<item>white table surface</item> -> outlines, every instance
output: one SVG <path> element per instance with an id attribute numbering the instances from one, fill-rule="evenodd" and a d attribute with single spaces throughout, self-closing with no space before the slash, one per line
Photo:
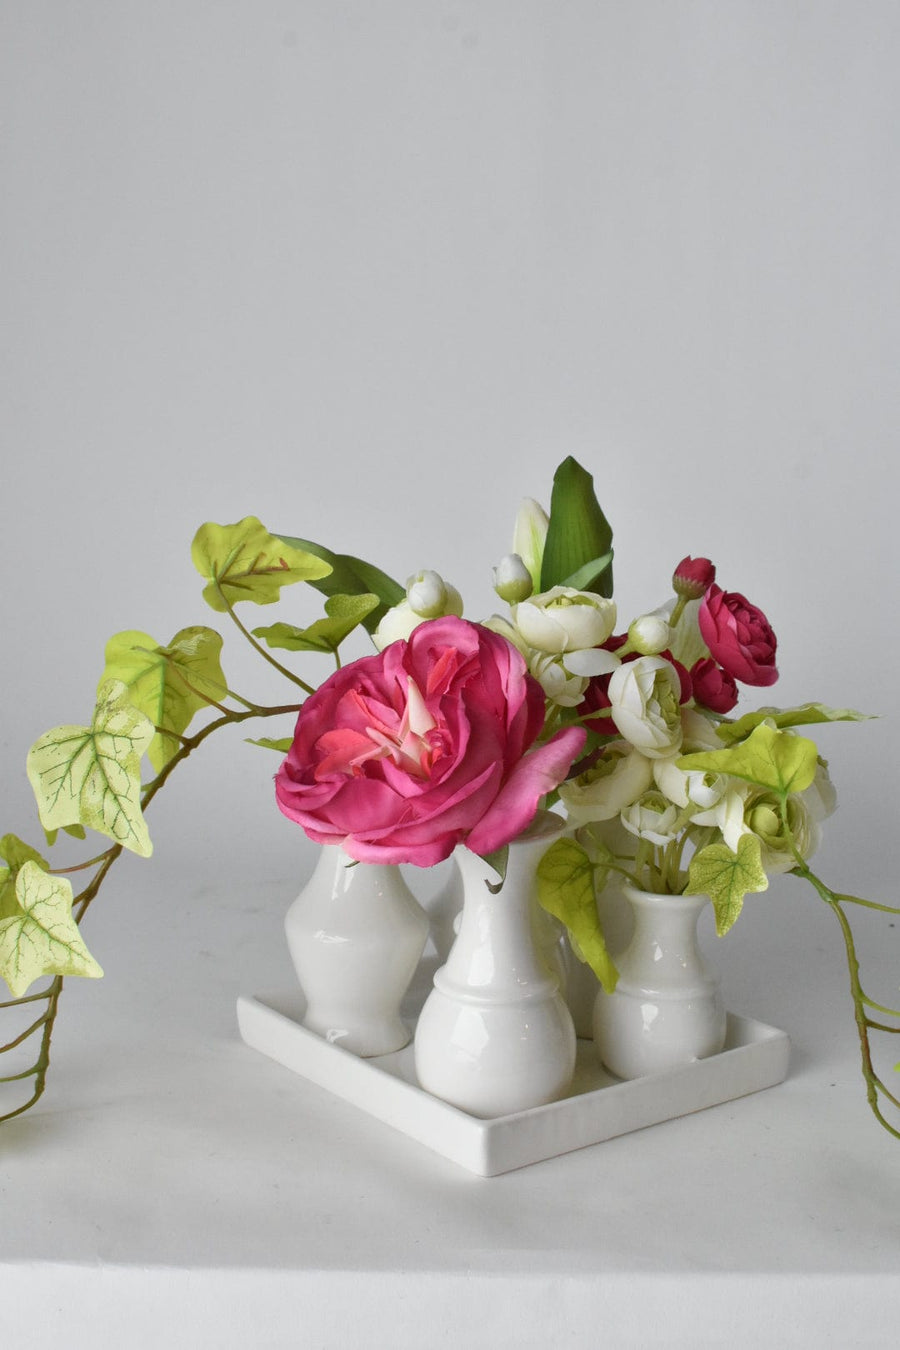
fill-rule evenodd
<path id="1" fill-rule="evenodd" d="M 233 1015 L 236 993 L 284 987 L 292 977 L 280 923 L 312 856 L 301 848 L 297 877 L 229 857 L 225 827 L 205 861 L 180 870 L 165 858 L 122 860 L 85 924 L 86 937 L 108 971 L 102 982 L 67 982 L 47 1092 L 37 1109 L 0 1129 L 3 1209 L 0 1346 L 119 1344 L 126 1347 L 453 1347 L 572 1346 L 895 1347 L 900 1316 L 900 1146 L 877 1127 L 865 1106 L 835 924 L 826 910 L 790 877 L 757 898 L 724 943 L 707 934 L 733 1008 L 786 1028 L 795 1042 L 790 1077 L 775 1089 L 500 1177 L 478 1179 L 242 1045 Z M 864 954 L 873 989 L 897 963 L 879 942 L 889 933 L 884 919 L 863 917 Z"/>

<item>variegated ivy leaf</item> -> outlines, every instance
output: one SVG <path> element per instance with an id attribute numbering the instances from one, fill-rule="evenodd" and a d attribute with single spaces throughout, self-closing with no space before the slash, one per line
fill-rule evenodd
<path id="1" fill-rule="evenodd" d="M 79 823 L 92 828 L 139 855 L 149 857 L 153 849 L 141 809 L 140 759 L 154 736 L 154 727 L 147 717 L 130 705 L 125 684 L 113 680 L 101 685 L 91 727 L 63 726 L 50 730 L 35 743 L 27 757 L 27 772 L 34 791 L 42 824 L 47 831 Z"/>
<path id="2" fill-rule="evenodd" d="M 46 975 L 76 975 L 91 978 L 102 977 L 102 970 L 83 942 L 72 913 L 72 888 L 67 879 L 49 874 L 35 860 L 24 861 L 17 874 L 15 885 L 16 910 L 0 919 L 0 971 L 14 998 L 20 998 L 35 980 Z"/>
<path id="3" fill-rule="evenodd" d="M 280 599 L 280 587 L 303 580 L 312 581 L 329 575 L 331 568 L 327 562 L 270 534 L 256 517 L 249 516 L 232 525 L 204 524 L 197 532 L 192 544 L 192 559 L 197 569 L 209 582 L 202 595 L 214 611 L 223 612 L 231 605 L 244 600 L 266 605 Z"/>
<path id="4" fill-rule="evenodd" d="M 686 771 L 698 770 L 731 775 L 765 788 L 782 796 L 795 792 L 801 792 L 811 785 L 815 776 L 818 754 L 815 742 L 787 731 L 777 730 L 763 723 L 757 726 L 746 740 L 729 748 L 715 751 L 704 751 L 680 757 L 677 761 L 678 767 Z"/>
<path id="5" fill-rule="evenodd" d="M 564 923 L 574 939 L 573 948 L 578 956 L 591 967 L 606 992 L 613 993 L 618 979 L 618 972 L 607 950 L 597 908 L 594 881 L 594 867 L 585 849 L 572 838 L 561 838 L 551 845 L 538 864 L 537 872 L 538 898 L 542 907 Z"/>
<path id="6" fill-rule="evenodd" d="M 764 891 L 768 886 L 768 879 L 761 865 L 761 841 L 754 835 L 747 834 L 739 838 L 737 853 L 733 852 L 725 843 L 714 843 L 696 853 L 690 862 L 686 895 L 708 895 L 714 907 L 717 934 L 724 937 L 740 914 L 745 894 Z"/>
<path id="7" fill-rule="evenodd" d="M 100 685 L 110 679 L 119 680 L 127 687 L 130 705 L 146 715 L 157 729 L 147 752 L 152 766 L 159 772 L 180 749 L 179 735 L 183 733 L 196 713 L 225 698 L 228 692 L 220 662 L 222 637 L 209 627 L 193 626 L 178 631 L 168 646 L 162 646 L 147 634 L 136 630 L 120 632 L 112 637 L 106 647 L 106 663 Z"/>
<path id="8" fill-rule="evenodd" d="M 0 868 L 0 920 L 18 912 L 19 906 L 15 891 L 16 880 L 19 872 L 26 862 L 34 862 L 44 871 L 49 870 L 49 863 L 45 858 L 14 834 L 9 833 L 0 838 L 0 857 L 7 866 Z"/>

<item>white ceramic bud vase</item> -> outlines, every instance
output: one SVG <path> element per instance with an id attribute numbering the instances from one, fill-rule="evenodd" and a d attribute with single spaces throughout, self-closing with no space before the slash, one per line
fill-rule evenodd
<path id="1" fill-rule="evenodd" d="M 709 897 L 647 893 L 627 885 L 622 890 L 634 913 L 634 931 L 630 943 L 615 961 L 620 974 L 616 990 L 611 996 L 599 990 L 594 1009 L 594 1038 L 601 1063 L 620 1079 L 632 1079 L 681 1065 L 718 1053 L 725 1043 L 726 1016 L 717 974 L 698 947 L 697 922 Z"/>
<path id="2" fill-rule="evenodd" d="M 508 868 L 502 889 L 494 895 L 485 882 L 497 880 L 494 871 L 469 849 L 459 848 L 455 855 L 463 879 L 464 899 L 459 933 L 446 964 L 435 974 L 434 987 L 420 1015 L 415 1038 L 415 1064 L 420 1087 L 476 1116 L 489 1118 L 523 1110 L 558 1099 L 567 1093 L 574 1073 L 576 1041 L 572 1018 L 559 990 L 559 965 L 537 904 L 535 870 L 541 856 L 564 828 L 563 820 L 542 812 L 532 826 L 510 845 Z"/>
<path id="3" fill-rule="evenodd" d="M 409 889 L 398 866 L 354 862 L 339 845 L 323 846 L 313 875 L 287 912 L 285 926 L 289 949 L 308 1007 L 302 1024 L 328 1041 L 366 1058 L 400 1050 L 411 1038 L 411 1031 L 400 1015 L 400 1005 L 416 971 L 428 933 L 428 917 Z"/>

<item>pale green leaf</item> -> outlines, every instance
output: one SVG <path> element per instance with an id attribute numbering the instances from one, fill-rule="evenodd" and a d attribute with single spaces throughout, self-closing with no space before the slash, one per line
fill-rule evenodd
<path id="1" fill-rule="evenodd" d="M 292 744 L 292 737 L 285 738 L 260 738 L 254 739 L 246 738 L 246 743 L 275 751 L 283 755 L 287 753 L 290 749 Z"/>
<path id="2" fill-rule="evenodd" d="M 9 833 L 0 838 L 0 857 L 8 865 L 0 870 L 0 919 L 17 912 L 19 907 L 15 892 L 16 879 L 21 868 L 27 862 L 34 862 L 45 871 L 49 869 L 49 862 L 38 852 L 15 835 Z"/>
<path id="3" fill-rule="evenodd" d="M 254 635 L 263 639 L 269 647 L 295 651 L 314 651 L 334 653 L 349 634 L 379 606 L 379 598 L 370 592 L 359 595 L 336 594 L 325 600 L 326 617 L 318 620 L 303 630 L 284 623 L 253 629 Z"/>
<path id="4" fill-rule="evenodd" d="M 835 709 L 820 703 L 808 703 L 792 709 L 762 708 L 746 714 L 733 722 L 723 722 L 717 728 L 717 735 L 726 743 L 731 744 L 745 739 L 761 723 L 770 722 L 780 729 L 839 721 L 857 721 L 871 720 L 871 716 L 849 709 Z"/>
<path id="5" fill-rule="evenodd" d="M 72 837 L 82 840 L 86 837 L 85 830 L 80 824 L 64 826 L 64 832 Z M 44 832 L 47 844 L 50 848 L 55 844 L 59 831 L 55 828 L 51 830 L 45 828 Z"/>
<path id="6" fill-rule="evenodd" d="M 50 875 L 35 861 L 26 861 L 19 869 L 16 880 L 17 912 L 0 919 L 0 971 L 14 998 L 21 998 L 34 981 L 44 975 L 75 975 L 91 978 L 102 977 L 102 970 L 83 942 L 72 913 L 72 887 L 66 878 Z"/>
<path id="7" fill-rule="evenodd" d="M 592 476 L 570 455 L 556 470 L 552 492 L 549 524 L 543 552 L 540 590 L 545 591 L 557 585 L 566 584 L 566 580 L 611 551 L 612 530 L 595 496 Z M 606 597 L 612 596 L 612 567 L 610 561 L 586 588 Z"/>
<path id="8" fill-rule="evenodd" d="M 761 847 L 759 839 L 754 835 L 743 835 L 738 842 L 738 849 L 736 854 L 724 843 L 714 843 L 696 853 L 691 861 L 685 893 L 689 895 L 708 895 L 714 908 L 717 934 L 724 937 L 740 914 L 745 894 L 764 891 L 768 886 L 768 879 L 761 865 Z"/>
<path id="9" fill-rule="evenodd" d="M 118 633 L 108 642 L 105 655 L 106 663 L 100 685 L 111 679 L 121 681 L 127 689 L 130 704 L 148 717 L 157 729 L 147 752 L 154 769 L 161 770 L 176 754 L 180 747 L 179 735 L 184 732 L 196 713 L 225 698 L 228 692 L 220 662 L 222 639 L 214 630 L 200 625 L 179 630 L 168 646 L 162 646 L 146 633 L 130 630 Z"/>
<path id="10" fill-rule="evenodd" d="M 686 771 L 700 771 L 728 774 L 775 792 L 780 796 L 802 791 L 809 787 L 815 777 L 818 755 L 815 743 L 809 739 L 775 729 L 763 723 L 755 728 L 747 739 L 729 748 L 715 751 L 704 751 L 680 757 L 677 761 L 678 767 Z"/>
<path id="11" fill-rule="evenodd" d="M 593 865 L 585 850 L 572 838 L 562 838 L 553 843 L 543 856 L 537 868 L 538 898 L 543 908 L 564 923 L 574 939 L 573 948 L 595 973 L 607 994 L 614 991 L 619 974 L 607 950 L 600 923 L 596 900 Z"/>
<path id="12" fill-rule="evenodd" d="M 79 824 L 88 826 L 141 856 L 150 856 L 152 847 L 140 803 L 140 761 L 155 732 L 149 719 L 129 704 L 127 688 L 120 681 L 108 681 L 99 691 L 92 726 L 60 726 L 44 734 L 29 751 L 26 769 L 35 794 L 42 825 L 48 830 Z"/>
<path id="13" fill-rule="evenodd" d="M 327 575 L 310 581 L 312 586 L 326 596 L 375 594 L 380 602 L 362 621 L 365 628 L 371 634 L 387 611 L 405 598 L 405 587 L 372 564 L 348 554 L 338 554 L 315 542 L 285 535 L 280 535 L 286 544 L 313 554 L 328 564 L 332 570 Z"/>
<path id="14" fill-rule="evenodd" d="M 281 586 L 303 580 L 313 582 L 328 575 L 331 569 L 329 564 L 308 551 L 292 547 L 284 540 L 269 533 L 256 517 L 249 516 L 233 525 L 204 524 L 196 533 L 192 546 L 192 559 L 197 569 L 209 582 L 203 592 L 204 598 L 214 610 L 221 612 L 237 602 L 248 601 L 258 604 L 273 603 L 279 599 Z"/>

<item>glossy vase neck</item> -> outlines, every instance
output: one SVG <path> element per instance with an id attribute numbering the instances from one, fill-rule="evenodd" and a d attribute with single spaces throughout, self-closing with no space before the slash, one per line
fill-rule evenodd
<path id="1" fill-rule="evenodd" d="M 709 899 L 704 895 L 674 895 L 646 892 L 627 885 L 623 891 L 632 908 L 635 923 L 633 937 L 619 964 L 629 967 L 646 962 L 653 973 L 655 983 L 672 975 L 681 979 L 693 975 L 702 980 L 707 975 L 708 965 L 698 947 L 697 928 L 699 918 Z"/>
<path id="2" fill-rule="evenodd" d="M 435 984 L 458 991 L 468 990 L 474 995 L 489 988 L 494 996 L 502 989 L 504 997 L 515 992 L 524 998 L 543 994 L 557 983 L 548 972 L 541 929 L 542 912 L 537 907 L 535 870 L 540 857 L 566 827 L 560 818 L 544 813 L 534 826 L 510 844 L 505 880 L 499 892 L 493 893 L 486 883 L 496 883 L 497 874 L 482 858 L 461 846 L 454 855 L 462 877 L 464 900 L 458 935 L 445 966 L 436 974 Z"/>

